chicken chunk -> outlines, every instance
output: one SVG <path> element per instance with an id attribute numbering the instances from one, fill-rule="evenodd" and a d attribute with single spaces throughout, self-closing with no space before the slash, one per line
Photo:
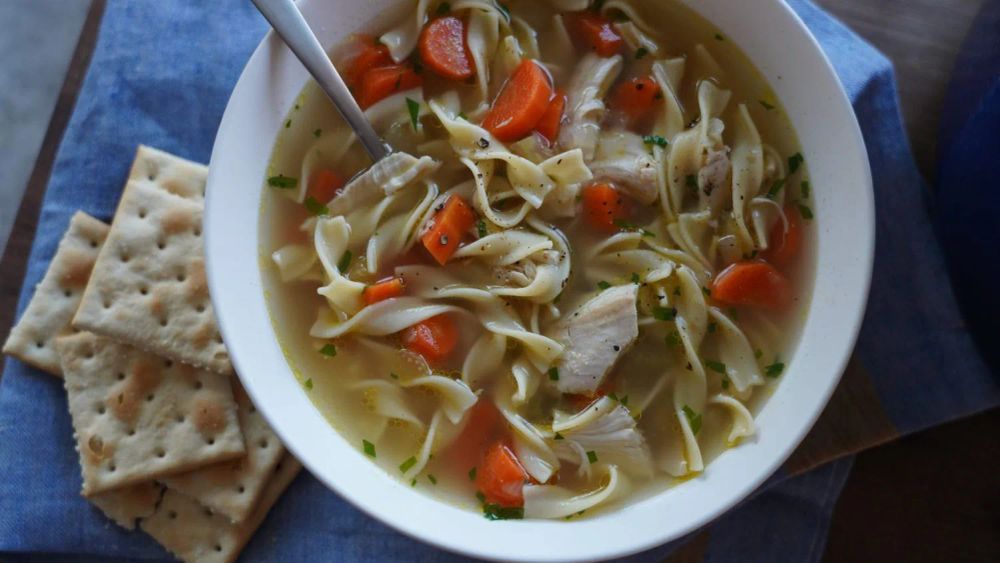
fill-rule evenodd
<path id="1" fill-rule="evenodd" d="M 550 336 L 566 346 L 558 368 L 557 388 L 564 393 L 593 395 L 617 361 L 634 342 L 638 335 L 638 322 L 636 305 L 638 286 L 633 283 L 608 289 L 586 302 L 575 311 L 562 319 L 554 328 Z"/>
<path id="2" fill-rule="evenodd" d="M 657 198 L 657 174 L 656 163 L 640 135 L 626 131 L 611 131 L 601 135 L 594 159 L 590 167 L 595 178 L 609 180 L 613 182 L 635 200 L 646 205 L 654 203 Z"/>
<path id="3" fill-rule="evenodd" d="M 578 64 L 567 88 L 568 98 L 565 111 L 566 121 L 560 129 L 559 145 L 565 149 L 579 148 L 583 151 L 584 159 L 588 161 L 592 160 L 597 145 L 605 110 L 604 98 L 611 85 L 617 78 L 622 69 L 623 61 L 621 55 L 605 58 L 589 52 Z"/>

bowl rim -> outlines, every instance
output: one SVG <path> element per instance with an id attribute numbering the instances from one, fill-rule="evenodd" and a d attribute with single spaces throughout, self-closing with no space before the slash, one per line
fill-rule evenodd
<path id="1" fill-rule="evenodd" d="M 247 331 L 247 317 L 258 319 L 261 305 L 268 315 L 258 260 L 261 256 L 259 236 L 260 192 L 255 192 L 252 205 L 238 204 L 240 218 L 252 209 L 253 236 L 233 228 L 233 207 L 234 183 L 229 176 L 253 176 L 236 168 L 245 164 L 241 148 L 254 132 L 273 130 L 264 151 L 269 159 L 276 135 L 291 103 L 305 83 L 305 71 L 270 29 L 247 63 L 228 102 L 213 149 L 206 193 L 205 221 L 206 269 L 213 306 L 234 366 L 246 390 L 286 447 L 326 486 L 364 512 L 407 535 L 449 551 L 489 559 L 561 561 L 618 557 L 644 551 L 689 534 L 720 516 L 758 488 L 790 456 L 823 411 L 846 366 L 861 326 L 873 271 L 875 223 L 872 181 L 864 140 L 849 99 L 829 59 L 799 16 L 783 0 L 758 0 L 753 9 L 778 20 L 786 41 L 797 42 L 803 56 L 815 64 L 813 70 L 832 87 L 823 103 L 840 118 L 846 158 L 860 167 L 847 173 L 857 185 L 854 215 L 857 245 L 845 310 L 839 313 L 844 325 L 826 366 L 804 409 L 790 411 L 799 417 L 793 429 L 783 431 L 779 445 L 767 436 L 728 451 L 715 460 L 697 480 L 705 482 L 730 470 L 716 465 L 731 465 L 732 453 L 768 444 L 769 458 L 754 467 L 753 474 L 735 485 L 716 478 L 713 486 L 721 492 L 706 506 L 696 505 L 688 516 L 663 515 L 650 508 L 671 501 L 681 505 L 691 495 L 686 483 L 596 517 L 568 522 L 532 521 L 487 522 L 480 516 L 412 490 L 365 458 L 328 424 L 319 439 L 304 432 L 319 414 L 295 413 L 291 405 L 309 402 L 276 343 L 269 317 L 265 330 Z M 355 3 L 328 9 L 318 0 L 300 0 L 300 8 L 311 23 L 336 10 L 372 11 Z M 255 96 L 281 108 L 254 125 L 244 121 L 254 110 L 245 107 Z M 703 11 L 718 8 L 724 0 L 705 2 L 680 0 L 732 37 L 741 35 L 719 25 Z M 343 471 L 330 468 L 329 457 L 317 442 L 345 454 Z M 637 523 L 656 514 L 669 521 L 659 528 Z M 788 381 L 784 380 L 755 419 L 760 421 Z M 284 368 L 277 375 L 264 373 L 266 367 L 275 367 L 275 351 Z M 786 371 L 786 376 L 800 362 L 801 341 Z M 324 21 L 313 25 L 320 37 L 333 33 Z M 391 510 L 384 496 L 397 496 L 403 499 Z M 737 41 L 747 56 L 766 75 L 753 54 Z M 249 90 L 260 86 L 262 77 L 277 79 L 264 82 L 264 93 Z M 263 170 L 253 184 L 263 190 Z M 249 267 L 256 271 L 253 277 L 241 276 Z M 288 82 L 298 80 L 290 98 Z M 372 5 L 390 4 L 395 0 L 376 0 Z M 823 208 L 817 207 L 817 219 L 822 222 Z M 803 147 L 812 168 L 813 156 Z M 817 293 L 811 294 L 810 304 L 817 302 Z M 248 249 L 254 258 L 247 267 Z M 824 242 L 820 235 L 817 256 Z M 358 455 L 346 455 L 349 448 Z"/>

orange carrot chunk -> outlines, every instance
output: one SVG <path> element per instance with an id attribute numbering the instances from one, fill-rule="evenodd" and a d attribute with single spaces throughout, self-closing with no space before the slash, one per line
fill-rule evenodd
<path id="1" fill-rule="evenodd" d="M 611 105 L 614 110 L 623 114 L 631 125 L 641 122 L 644 118 L 648 118 L 655 109 L 655 102 L 660 92 L 660 88 L 656 80 L 648 77 L 637 77 L 619 84 L 612 95 Z"/>
<path id="2" fill-rule="evenodd" d="M 711 289 L 711 297 L 718 302 L 729 305 L 742 305 L 762 307 L 774 309 L 781 308 L 789 304 L 792 298 L 791 284 L 777 269 L 763 261 L 745 261 L 733 264 L 717 275 Z"/>
<path id="3" fill-rule="evenodd" d="M 459 18 L 452 16 L 436 18 L 426 25 L 422 31 L 419 40 L 419 48 L 421 60 L 427 67 L 440 76 L 453 80 L 464 80 L 474 75 L 474 64 L 466 43 L 465 23 Z"/>
<path id="4" fill-rule="evenodd" d="M 402 343 L 407 349 L 421 355 L 430 365 L 438 365 L 446 361 L 458 342 L 458 330 L 451 318 L 446 314 L 441 314 L 427 319 L 407 328 L 402 331 Z"/>
<path id="5" fill-rule="evenodd" d="M 623 38 L 615 29 L 610 19 L 598 13 L 588 11 L 572 14 L 568 20 L 578 39 L 586 48 L 595 52 L 602 57 L 611 57 L 620 51 L 623 44 Z"/>
<path id="6" fill-rule="evenodd" d="M 486 498 L 486 502 L 506 507 L 518 507 L 523 506 L 523 486 L 528 477 L 526 472 L 511 449 L 504 442 L 496 442 L 487 449 L 482 463 L 476 474 L 476 485 Z"/>
<path id="7" fill-rule="evenodd" d="M 394 277 L 368 286 L 363 291 L 362 296 L 366 305 L 370 305 L 382 301 L 402 295 L 405 289 L 405 285 L 402 278 Z"/>
<path id="8" fill-rule="evenodd" d="M 457 195 L 451 195 L 440 211 L 433 217 L 431 226 L 422 237 L 422 243 L 428 251 L 440 265 L 445 265 L 452 255 L 457 249 L 463 237 L 475 223 L 475 214 L 465 201 Z"/>
<path id="9" fill-rule="evenodd" d="M 356 94 L 361 108 L 366 109 L 381 100 L 397 92 L 408 90 L 421 85 L 422 79 L 409 65 L 401 64 L 395 64 L 368 70 L 363 76 L 359 90 Z"/>
<path id="10" fill-rule="evenodd" d="M 584 217 L 588 225 L 595 230 L 600 232 L 609 233 L 616 231 L 619 227 L 615 223 L 629 216 L 624 196 L 611 184 L 602 182 L 587 186 L 583 189 L 582 194 Z"/>
<path id="11" fill-rule="evenodd" d="M 312 197 L 317 201 L 323 203 L 329 202 L 336 196 L 339 189 L 344 186 L 346 180 L 340 175 L 329 169 L 321 169 L 314 174 L 310 180 L 308 195 Z"/>
<path id="12" fill-rule="evenodd" d="M 500 438 L 503 430 L 501 414 L 493 402 L 487 397 L 481 395 L 479 399 L 470 409 L 465 424 L 457 438 L 448 447 L 448 458 L 462 470 L 469 470 L 480 462 L 482 454 L 490 443 Z"/>
<path id="13" fill-rule="evenodd" d="M 761 254 L 765 260 L 780 269 L 785 269 L 793 263 L 800 253 L 803 243 L 803 232 L 801 215 L 795 205 L 787 205 L 784 210 L 788 225 L 787 232 L 783 221 L 777 221 L 770 231 L 768 241 L 770 247 Z"/>
<path id="14" fill-rule="evenodd" d="M 343 74 L 345 82 L 352 87 L 358 84 L 366 72 L 375 68 L 392 65 L 394 62 L 386 46 L 377 42 L 371 35 L 356 35 L 356 52 L 348 56 Z"/>
<path id="15" fill-rule="evenodd" d="M 483 121 L 481 125 L 501 141 L 510 142 L 518 140 L 529 134 L 536 126 L 549 108 L 549 102 L 552 97 L 552 88 L 549 77 L 537 63 L 527 59 L 522 61 L 503 87 Z"/>
<path id="16" fill-rule="evenodd" d="M 550 102 L 546 111 L 536 126 L 536 131 L 544 137 L 551 143 L 556 142 L 560 130 L 562 118 L 566 102 L 566 93 L 558 89 Z"/>

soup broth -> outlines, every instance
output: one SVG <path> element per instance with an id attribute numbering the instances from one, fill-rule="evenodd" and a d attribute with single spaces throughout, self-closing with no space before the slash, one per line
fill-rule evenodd
<path id="1" fill-rule="evenodd" d="M 805 161 L 779 101 L 739 47 L 679 2 L 607 1 L 577 13 L 559 13 L 556 2 L 430 2 L 426 15 L 410 11 L 394 26 L 372 26 L 335 51 L 332 57 L 379 133 L 397 150 L 411 154 L 369 183 L 355 177 L 371 163 L 317 85 L 307 83 L 276 142 L 261 205 L 262 274 L 277 338 L 306 393 L 337 432 L 388 473 L 425 493 L 494 518 L 581 518 L 631 502 L 699 474 L 712 459 L 767 428 L 755 428 L 753 417 L 784 374 L 809 302 L 815 233 Z"/>

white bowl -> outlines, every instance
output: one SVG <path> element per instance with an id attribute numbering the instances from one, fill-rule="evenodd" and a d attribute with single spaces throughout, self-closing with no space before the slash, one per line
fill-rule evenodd
<path id="1" fill-rule="evenodd" d="M 780 0 L 686 0 L 688 4 L 738 44 L 761 71 L 785 106 L 799 136 L 813 184 L 818 231 L 817 274 L 808 316 L 798 348 L 775 392 L 758 415 L 759 437 L 721 455 L 697 478 L 613 512 L 577 521 L 488 521 L 478 514 L 454 507 L 415 491 L 375 466 L 327 423 L 292 375 L 273 332 L 265 302 L 260 270 L 262 250 L 258 229 L 263 182 L 272 147 L 287 114 L 307 80 L 307 73 L 273 32 L 268 34 L 250 59 L 232 95 L 220 126 L 211 159 L 205 218 L 208 277 L 213 302 L 232 360 L 249 394 L 292 453 L 322 482 L 362 510 L 406 534 L 449 550 L 486 558 L 551 561 L 608 558 L 637 552 L 683 536 L 724 513 L 759 486 L 787 458 L 821 413 L 851 354 L 866 303 L 874 252 L 874 204 L 866 151 L 852 108 L 828 60 L 796 14 Z M 399 5 L 399 0 L 301 0 L 300 6 L 324 45 L 330 48 L 385 11 Z"/>

